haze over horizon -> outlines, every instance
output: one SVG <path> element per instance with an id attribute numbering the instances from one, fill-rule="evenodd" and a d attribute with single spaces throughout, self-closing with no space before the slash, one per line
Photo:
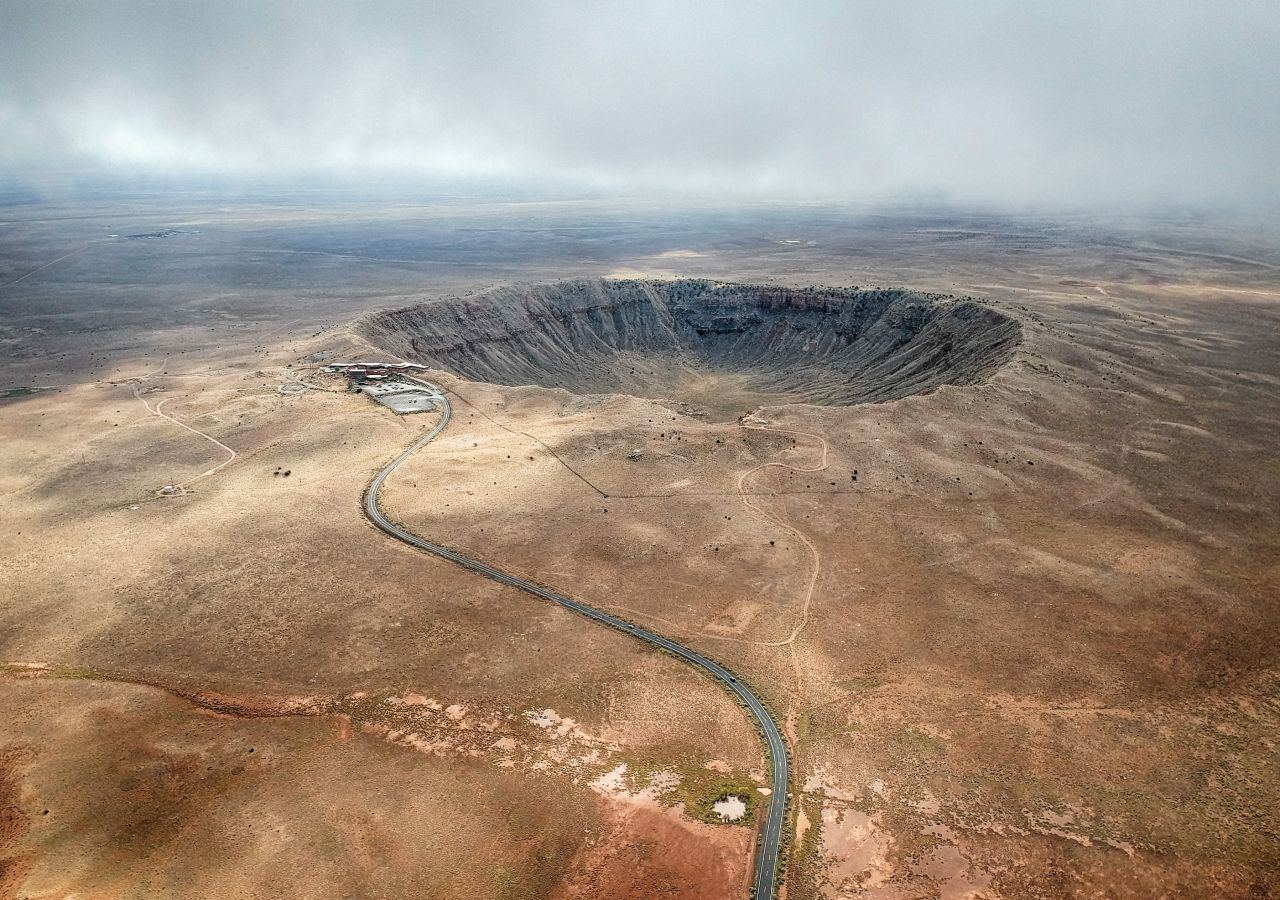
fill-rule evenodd
<path id="1" fill-rule="evenodd" d="M 348 4 L 37 3 L 20 0 L 0 11 L 0 172 L 21 175 L 61 168 L 230 177 L 499 179 L 516 184 L 551 183 L 607 192 L 869 200 L 913 196 L 986 203 L 1174 202 L 1267 206 L 1280 202 L 1280 5 L 1253 2 L 1227 5 L 1083 2 L 1053 7 L 986 0 L 966 4 L 816 3 L 793 9 L 779 4 L 578 3 Z"/>

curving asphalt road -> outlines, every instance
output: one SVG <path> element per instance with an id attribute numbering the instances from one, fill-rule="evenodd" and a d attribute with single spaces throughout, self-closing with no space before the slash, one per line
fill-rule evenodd
<path id="1" fill-rule="evenodd" d="M 378 494 L 383 484 L 399 465 L 445 430 L 453 413 L 448 398 L 438 386 L 418 379 L 409 379 L 433 392 L 442 411 L 441 419 L 433 428 L 380 471 L 369 486 L 364 499 L 365 513 L 375 526 L 401 541 L 501 583 L 517 588 L 675 655 L 712 676 L 741 700 L 758 724 L 766 740 L 770 767 L 770 797 L 758 850 L 752 896 L 763 900 L 774 897 L 777 885 L 778 862 L 785 819 L 789 779 L 786 747 L 777 724 L 756 695 L 722 665 L 661 635 L 531 582 L 517 577 L 412 534 L 387 519 L 378 506 Z"/>

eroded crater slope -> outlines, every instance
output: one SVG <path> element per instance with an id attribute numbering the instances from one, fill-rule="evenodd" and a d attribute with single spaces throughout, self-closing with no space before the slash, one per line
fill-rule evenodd
<path id="1" fill-rule="evenodd" d="M 391 353 L 472 379 L 507 385 L 537 384 L 585 394 L 620 393 L 688 402 L 716 413 L 737 414 L 761 403 L 799 402 L 836 406 L 890 400 L 952 384 L 969 384 L 986 379 L 1011 357 L 1022 333 L 1016 320 L 978 303 L 901 290 L 799 289 L 693 280 L 585 280 L 503 287 L 475 296 L 438 301 L 375 313 L 360 321 L 358 328 L 365 338 Z"/>

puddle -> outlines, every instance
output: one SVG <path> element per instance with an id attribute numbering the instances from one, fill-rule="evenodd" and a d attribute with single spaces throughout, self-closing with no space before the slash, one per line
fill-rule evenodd
<path id="1" fill-rule="evenodd" d="M 746 811 L 746 805 L 742 798 L 732 795 L 713 803 L 712 810 L 723 822 L 735 822 L 741 820 Z"/>

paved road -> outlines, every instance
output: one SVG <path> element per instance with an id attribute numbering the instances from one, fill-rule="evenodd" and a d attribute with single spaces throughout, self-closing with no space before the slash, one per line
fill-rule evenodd
<path id="1" fill-rule="evenodd" d="M 397 539 L 501 583 L 517 588 L 675 655 L 710 675 L 731 691 L 744 704 L 758 724 L 766 740 L 770 765 L 770 795 L 757 857 L 753 896 L 765 900 L 774 896 L 777 885 L 777 865 L 786 814 L 788 763 L 785 744 L 777 724 L 756 695 L 722 665 L 661 635 L 526 580 L 514 576 L 414 535 L 389 521 L 378 506 L 378 494 L 383 484 L 399 465 L 445 430 L 453 413 L 449 400 L 437 386 L 418 379 L 411 379 L 436 394 L 442 413 L 440 421 L 426 434 L 392 461 L 375 477 L 365 496 L 365 512 L 373 524 Z"/>

